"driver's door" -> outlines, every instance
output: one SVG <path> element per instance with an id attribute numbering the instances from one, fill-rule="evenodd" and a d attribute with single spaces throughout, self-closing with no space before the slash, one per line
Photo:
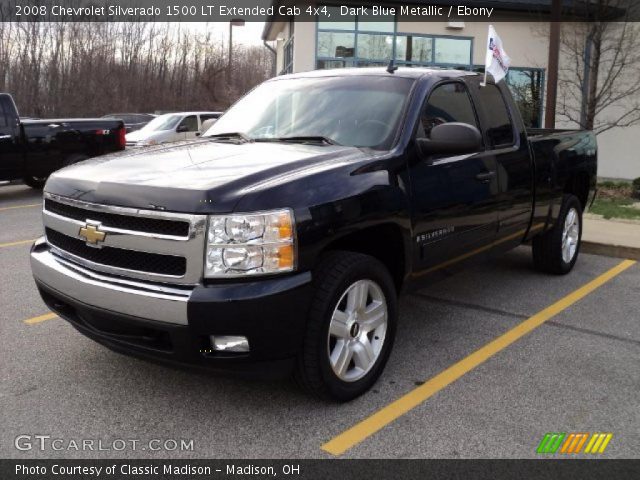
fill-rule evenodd
<path id="1" fill-rule="evenodd" d="M 414 271 L 418 276 L 438 270 L 447 270 L 461 265 L 470 260 L 485 258 L 496 236 L 498 216 L 498 188 L 495 158 L 483 148 L 476 153 L 458 155 L 434 155 L 424 158 L 412 158 L 409 169 L 414 233 Z M 450 81 L 434 86 L 424 104 L 415 137 L 429 137 L 432 127 L 443 123 L 458 122 L 470 124 L 482 131 L 467 85 L 462 81 Z"/>

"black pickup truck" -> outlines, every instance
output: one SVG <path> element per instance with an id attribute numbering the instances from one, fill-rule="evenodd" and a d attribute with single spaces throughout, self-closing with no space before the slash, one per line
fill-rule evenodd
<path id="1" fill-rule="evenodd" d="M 597 163 L 596 138 L 591 132 L 534 131 L 529 136 L 505 84 L 481 86 L 482 77 L 476 73 L 429 69 L 358 69 L 307 73 L 278 77 L 256 88 L 226 112 L 201 139 L 109 155 L 53 173 L 45 187 L 44 220 L 45 236 L 34 244 L 30 258 L 35 281 L 46 304 L 84 334 L 116 351 L 177 364 L 265 374 L 292 372 L 302 385 L 318 396 L 345 402 L 369 389 L 381 373 L 390 354 L 398 322 L 397 297 L 401 291 L 451 273 L 473 262 L 531 241 L 535 267 L 554 274 L 567 274 L 576 262 L 580 246 L 582 212 L 594 198 Z"/>
<path id="2" fill-rule="evenodd" d="M 21 179 L 32 188 L 42 188 L 48 176 L 54 171 L 77 162 L 106 153 L 125 149 L 125 128 L 122 120 L 112 119 L 67 119 L 21 120 L 12 97 L 8 94 L 0 93 L 0 181 Z"/>

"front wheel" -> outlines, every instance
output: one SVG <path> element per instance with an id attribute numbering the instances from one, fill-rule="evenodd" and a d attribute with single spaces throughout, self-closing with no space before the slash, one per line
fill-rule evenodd
<path id="1" fill-rule="evenodd" d="M 46 182 L 47 178 L 46 176 L 44 177 L 40 177 L 32 175 L 26 175 L 23 179 L 24 183 L 28 186 L 34 189 L 39 190 L 43 188 Z"/>
<path id="2" fill-rule="evenodd" d="M 534 238 L 532 244 L 534 266 L 541 271 L 557 274 L 566 274 L 570 272 L 575 264 L 579 253 L 582 231 L 582 208 L 579 200 L 573 195 L 566 194 L 563 198 L 559 216 L 554 227 L 545 233 Z"/>
<path id="3" fill-rule="evenodd" d="M 375 382 L 382 372 L 392 348 L 397 318 L 397 301 L 394 283 L 386 267 L 373 257 L 351 252 L 332 252 L 322 259 L 319 267 L 314 274 L 315 295 L 310 310 L 303 350 L 298 362 L 296 377 L 301 385 L 318 397 L 339 401 L 348 401 L 366 392 Z"/>

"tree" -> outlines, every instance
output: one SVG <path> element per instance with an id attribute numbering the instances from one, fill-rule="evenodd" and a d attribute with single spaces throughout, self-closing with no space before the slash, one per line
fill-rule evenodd
<path id="1" fill-rule="evenodd" d="M 638 6 L 631 0 L 592 0 L 585 5 L 590 22 L 564 23 L 562 29 L 560 50 L 565 61 L 559 72 L 559 82 L 560 92 L 557 113 L 564 118 L 598 134 L 616 127 L 628 127 L 640 123 L 640 24 L 633 22 L 638 13 Z"/>

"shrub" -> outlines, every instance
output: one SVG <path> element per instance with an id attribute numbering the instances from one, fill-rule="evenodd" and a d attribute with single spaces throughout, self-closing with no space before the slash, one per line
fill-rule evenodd
<path id="1" fill-rule="evenodd" d="M 640 198 L 640 177 L 639 177 L 635 179 L 634 179 L 632 183 L 634 192 L 636 198 Z"/>

